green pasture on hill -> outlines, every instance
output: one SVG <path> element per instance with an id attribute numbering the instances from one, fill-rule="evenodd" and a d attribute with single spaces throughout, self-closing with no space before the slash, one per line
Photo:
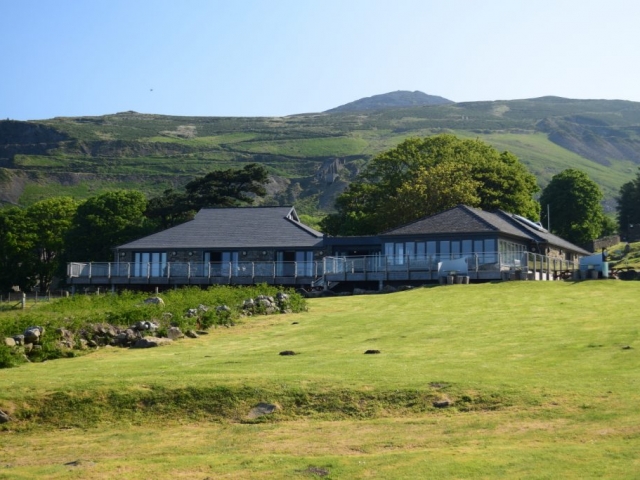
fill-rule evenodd
<path id="1" fill-rule="evenodd" d="M 195 340 L 185 339 L 170 346 L 147 350 L 102 349 L 84 356 L 0 370 L 0 408 L 17 420 L 0 426 L 0 478 L 244 478 L 416 478 L 636 478 L 640 468 L 640 340 L 640 282 L 609 281 L 515 282 L 426 287 L 393 294 L 310 299 L 308 313 L 251 317 L 230 328 L 217 328 Z M 270 402 L 280 407 L 273 415 L 250 419 L 249 410 L 259 402 Z M 16 312 L 0 312 L 0 322 L 15 321 Z M 55 303 L 32 310 L 31 315 L 55 308 Z M 279 356 L 282 350 L 293 350 L 297 356 Z M 446 408 L 435 408 L 434 402 L 449 401 Z M 380 354 L 364 355 L 367 349 L 379 350 Z M 80 315 L 60 310 L 55 315 Z"/>

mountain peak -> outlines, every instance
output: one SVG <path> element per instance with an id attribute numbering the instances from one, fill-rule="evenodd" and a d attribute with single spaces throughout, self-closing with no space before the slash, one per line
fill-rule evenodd
<path id="1" fill-rule="evenodd" d="M 450 104 L 454 102 L 445 98 L 426 94 L 420 91 L 406 91 L 398 90 L 398 91 L 366 97 L 337 107 L 326 111 L 325 113 L 336 113 L 366 111 L 394 108 Z"/>

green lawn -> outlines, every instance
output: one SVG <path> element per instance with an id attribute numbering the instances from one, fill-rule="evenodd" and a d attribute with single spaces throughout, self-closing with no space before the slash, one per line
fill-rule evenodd
<path id="1" fill-rule="evenodd" d="M 588 281 L 584 282 L 518 282 L 421 288 L 396 294 L 313 299 L 308 313 L 248 318 L 236 327 L 211 330 L 209 335 L 153 350 L 103 349 L 82 357 L 0 370 L 0 407 L 20 420 L 0 430 L 0 478 L 320 478 L 561 478 L 636 478 L 640 467 L 640 362 L 638 282 Z M 259 401 L 278 403 L 280 410 L 270 417 L 250 421 L 246 414 Z M 432 401 L 446 399 L 453 403 L 447 408 L 434 408 Z M 278 356 L 281 350 L 295 350 L 297 356 Z M 380 355 L 363 355 L 366 349 L 380 349 Z"/>

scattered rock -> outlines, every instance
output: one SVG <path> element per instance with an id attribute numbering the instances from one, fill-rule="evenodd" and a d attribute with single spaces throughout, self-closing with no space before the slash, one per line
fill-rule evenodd
<path id="1" fill-rule="evenodd" d="M 6 413 L 1 410 L 0 411 L 0 424 L 5 423 L 11 422 L 12 420 L 10 416 Z"/>
<path id="2" fill-rule="evenodd" d="M 398 289 L 397 288 L 390 285 L 385 285 L 382 289 L 382 293 L 394 293 L 398 291 Z"/>
<path id="3" fill-rule="evenodd" d="M 277 405 L 268 403 L 260 402 L 256 406 L 252 408 L 247 417 L 251 419 L 257 418 L 266 415 L 272 414 L 276 412 L 279 408 Z"/>
<path id="4" fill-rule="evenodd" d="M 5 346 L 10 347 L 14 347 L 16 346 L 16 342 L 14 338 L 8 337 L 4 339 L 4 342 Z"/>
<path id="5" fill-rule="evenodd" d="M 197 332 L 193 330 L 188 330 L 185 332 L 185 336 L 192 339 L 199 338 L 199 336 Z"/>
<path id="6" fill-rule="evenodd" d="M 132 346 L 132 348 L 150 348 L 162 346 L 171 344 L 174 341 L 168 338 L 149 337 L 145 337 L 137 340 Z"/>
<path id="7" fill-rule="evenodd" d="M 16 343 L 16 346 L 20 346 L 24 345 L 24 335 L 20 334 L 12 337 Z"/>
<path id="8" fill-rule="evenodd" d="M 291 350 L 280 351 L 279 355 L 284 356 L 288 356 L 297 355 L 297 353 Z"/>
<path id="9" fill-rule="evenodd" d="M 629 350 L 633 348 L 629 345 L 626 345 L 621 348 L 624 350 Z"/>
<path id="10" fill-rule="evenodd" d="M 366 354 L 379 354 L 382 352 L 379 350 L 373 349 L 369 349 L 364 352 Z"/>
<path id="11" fill-rule="evenodd" d="M 311 466 L 310 465 L 307 469 L 303 470 L 297 470 L 296 472 L 298 473 L 315 475 L 320 477 L 324 477 L 330 475 L 330 471 L 328 469 L 319 467 Z"/>
<path id="12" fill-rule="evenodd" d="M 293 324 L 291 325 L 296 325 L 300 323 L 296 321 L 291 323 Z"/>
<path id="13" fill-rule="evenodd" d="M 165 304 L 162 298 L 155 296 L 157 297 L 152 297 L 148 298 L 144 301 L 144 305 L 145 304 L 159 305 L 163 307 L 165 306 Z"/>
<path id="14" fill-rule="evenodd" d="M 26 343 L 36 344 L 40 342 L 40 339 L 44 332 L 43 327 L 35 326 L 27 328 L 23 333 L 24 337 L 25 344 Z"/>
<path id="15" fill-rule="evenodd" d="M 170 327 L 167 331 L 167 337 L 172 340 L 176 340 L 184 337 L 184 335 L 180 329 L 181 328 L 175 327 Z"/>
<path id="16" fill-rule="evenodd" d="M 453 402 L 449 399 L 448 398 L 444 398 L 442 399 L 436 400 L 432 403 L 435 408 L 446 408 L 452 405 Z"/>

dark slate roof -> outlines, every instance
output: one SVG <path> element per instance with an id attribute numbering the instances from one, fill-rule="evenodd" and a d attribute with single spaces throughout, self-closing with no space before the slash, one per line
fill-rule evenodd
<path id="1" fill-rule="evenodd" d="M 537 229 L 519 220 L 510 213 L 499 210 L 495 212 L 488 212 L 463 205 L 459 205 L 448 210 L 431 216 L 427 216 L 405 225 L 383 233 L 381 237 L 394 236 L 421 235 L 469 234 L 500 233 L 524 240 L 545 243 L 582 254 L 589 254 L 585 250 L 551 233 Z"/>
<path id="2" fill-rule="evenodd" d="M 157 233 L 117 247 L 116 249 L 156 250 L 193 248 L 194 249 L 225 249 L 232 250 L 258 248 L 313 248 L 321 246 L 323 234 L 299 222 L 297 214 L 293 207 L 245 207 L 243 208 L 210 208 L 200 210 L 193 220 Z"/>

